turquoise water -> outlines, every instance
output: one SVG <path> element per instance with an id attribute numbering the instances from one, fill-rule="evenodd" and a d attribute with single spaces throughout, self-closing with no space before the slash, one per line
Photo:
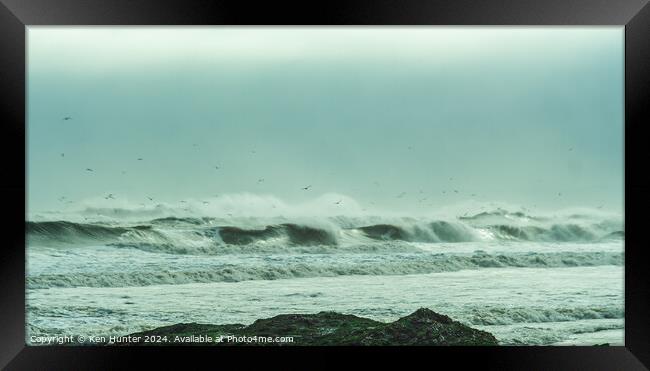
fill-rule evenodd
<path id="1" fill-rule="evenodd" d="M 377 223 L 377 217 L 333 218 L 296 224 L 260 219 L 171 218 L 145 221 L 80 222 L 28 222 L 27 308 L 28 337 L 52 335 L 95 336 L 120 335 L 181 322 L 250 324 L 257 319 L 285 313 L 314 313 L 328 309 L 390 322 L 423 306 L 494 334 L 502 345 L 622 344 L 624 339 L 623 242 L 620 221 L 597 214 L 550 218 L 498 211 L 450 220 L 378 218 L 386 224 Z"/>

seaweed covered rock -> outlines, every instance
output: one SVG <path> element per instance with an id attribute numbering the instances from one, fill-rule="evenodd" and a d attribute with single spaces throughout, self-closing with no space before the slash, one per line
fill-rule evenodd
<path id="1" fill-rule="evenodd" d="M 227 325 L 191 324 L 177 324 L 129 335 L 132 340 L 131 344 L 143 344 L 146 337 L 163 336 L 169 340 L 159 345 L 178 345 L 184 343 L 199 345 L 207 344 L 191 342 L 195 337 L 200 336 L 221 340 L 208 343 L 215 345 L 366 345 L 370 346 L 391 345 L 497 345 L 497 339 L 490 333 L 468 327 L 446 316 L 422 307 L 413 313 L 394 322 L 386 323 L 351 315 L 347 315 L 334 312 L 322 312 L 315 314 L 285 314 L 266 319 L 260 319 L 248 326 L 237 324 Z M 291 337 L 291 342 L 258 341 L 250 339 L 270 338 Z M 237 339 L 245 338 L 249 341 L 237 341 Z"/>

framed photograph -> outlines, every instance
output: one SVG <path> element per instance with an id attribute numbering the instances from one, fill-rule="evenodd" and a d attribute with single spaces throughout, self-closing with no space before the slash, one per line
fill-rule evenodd
<path id="1" fill-rule="evenodd" d="M 650 7 L 643 1 L 495 2 L 394 2 L 252 6 L 233 2 L 175 2 L 25 1 L 3 0 L 0 10 L 5 176 L 5 243 L 2 261 L 0 365 L 10 370 L 128 368 L 155 358 L 165 368 L 186 367 L 198 357 L 248 363 L 254 351 L 269 366 L 306 368 L 299 356 L 306 355 L 320 366 L 337 367 L 340 353 L 381 364 L 415 357 L 490 369 L 646 370 L 650 360 L 647 263 L 641 238 L 648 186 L 640 166 L 647 153 L 642 127 L 647 124 L 650 79 Z"/>

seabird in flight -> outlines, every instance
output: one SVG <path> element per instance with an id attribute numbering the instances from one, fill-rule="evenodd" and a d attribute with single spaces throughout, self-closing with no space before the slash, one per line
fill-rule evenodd
<path id="1" fill-rule="evenodd" d="M 73 119 L 71 118 L 73 117 L 68 116 L 65 117 L 61 120 L 66 121 Z"/>
<path id="2" fill-rule="evenodd" d="M 308 190 L 313 186 L 309 185 L 305 187 L 302 187 L 302 190 Z"/>
<path id="3" fill-rule="evenodd" d="M 86 171 L 93 172 L 94 170 L 90 168 L 86 168 Z"/>
<path id="4" fill-rule="evenodd" d="M 151 201 L 155 200 L 151 197 L 147 196 L 147 198 Z"/>
<path id="5" fill-rule="evenodd" d="M 114 197 L 112 193 L 110 194 L 109 194 L 104 198 L 107 199 L 114 199 Z"/>
<path id="6" fill-rule="evenodd" d="M 343 201 L 341 200 L 338 201 L 333 204 L 339 205 L 337 204 L 339 204 Z"/>

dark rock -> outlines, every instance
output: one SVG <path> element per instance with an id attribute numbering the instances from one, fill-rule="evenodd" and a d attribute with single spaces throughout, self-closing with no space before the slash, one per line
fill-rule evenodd
<path id="1" fill-rule="evenodd" d="M 144 344 L 144 336 L 166 336 L 168 342 L 154 345 L 182 345 L 175 341 L 175 337 L 208 336 L 216 339 L 221 337 L 225 339 L 229 336 L 242 337 L 293 337 L 293 342 L 237 342 L 226 340 L 208 343 L 191 343 L 191 345 L 367 345 L 371 346 L 384 345 L 485 345 L 492 346 L 497 345 L 497 340 L 492 334 L 466 326 L 446 316 L 425 308 L 421 308 L 409 315 L 391 323 L 386 323 L 360 317 L 332 312 L 322 312 L 315 314 L 285 314 L 266 319 L 260 319 L 248 326 L 238 324 L 228 325 L 215 325 L 191 323 L 172 325 L 129 335 L 131 338 L 140 339 L 127 344 Z"/>

